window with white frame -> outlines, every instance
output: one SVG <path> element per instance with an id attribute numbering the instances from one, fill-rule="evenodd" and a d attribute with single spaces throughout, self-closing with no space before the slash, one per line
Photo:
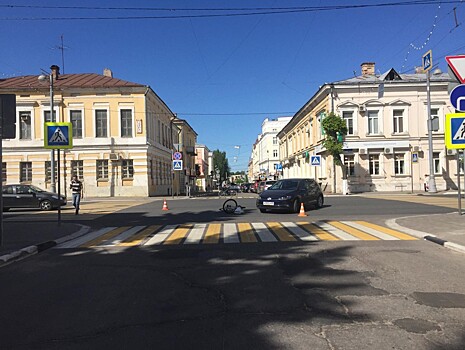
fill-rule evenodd
<path id="1" fill-rule="evenodd" d="M 20 162 L 20 181 L 21 183 L 26 182 L 31 182 L 32 180 L 32 162 Z"/>
<path id="2" fill-rule="evenodd" d="M 431 111 L 432 127 L 432 131 L 434 132 L 438 132 L 440 128 L 439 117 L 439 108 L 431 108 L 430 111 Z"/>
<path id="3" fill-rule="evenodd" d="M 275 137 L 277 136 L 273 137 L 273 145 L 277 145 L 278 141 L 277 143 L 277 137 Z"/>
<path id="4" fill-rule="evenodd" d="M 347 135 L 353 135 L 354 133 L 354 121 L 353 117 L 354 113 L 353 111 L 343 111 L 342 114 L 342 116 L 345 122 L 346 122 L 347 130 Z"/>
<path id="5" fill-rule="evenodd" d="M 50 182 L 52 177 L 51 174 L 51 161 L 45 161 L 45 180 L 46 182 Z M 57 182 L 58 178 L 58 172 L 56 168 L 55 170 L 55 182 Z"/>
<path id="6" fill-rule="evenodd" d="M 404 110 L 402 109 L 394 109 L 393 112 L 393 133 L 403 133 L 404 131 L 404 115 L 403 117 Z"/>
<path id="7" fill-rule="evenodd" d="M 279 150 L 275 149 L 273 151 L 273 156 L 275 159 L 278 155 L 278 151 Z"/>
<path id="8" fill-rule="evenodd" d="M 132 119 L 132 109 L 121 109 L 120 112 L 121 132 L 121 137 L 132 137 L 132 124 L 133 126 Z"/>
<path id="9" fill-rule="evenodd" d="M 32 131 L 31 126 L 31 112 L 29 111 L 20 111 L 19 114 L 20 128 L 20 132 L 19 139 L 24 140 L 29 140 L 32 138 L 31 131 Z"/>
<path id="10" fill-rule="evenodd" d="M 379 175 L 380 171 L 380 161 L 379 154 L 370 154 L 369 157 L 369 171 L 370 175 Z"/>
<path id="11" fill-rule="evenodd" d="M 7 181 L 7 164 L 6 162 L 2 162 L 2 182 L 6 183 Z"/>
<path id="12" fill-rule="evenodd" d="M 437 174 L 441 174 L 442 172 L 440 161 L 440 152 L 433 152 L 433 159 L 434 173 Z"/>
<path id="13" fill-rule="evenodd" d="M 379 132 L 379 128 L 378 124 L 379 120 L 378 111 L 376 110 L 369 110 L 368 113 L 368 134 L 378 134 Z"/>
<path id="14" fill-rule="evenodd" d="M 70 120 L 72 124 L 72 128 L 73 138 L 82 138 L 83 134 L 82 135 L 83 130 L 82 121 L 82 110 L 71 110 L 70 113 Z"/>
<path id="15" fill-rule="evenodd" d="M 95 123 L 96 137 L 106 137 L 108 136 L 107 129 L 107 118 L 108 111 L 105 109 L 96 109 L 95 112 Z"/>
<path id="16" fill-rule="evenodd" d="M 83 178 L 83 160 L 72 160 L 71 163 L 71 173 L 74 177 L 75 174 L 78 178 L 82 180 Z"/>
<path id="17" fill-rule="evenodd" d="M 122 160 L 121 169 L 121 175 L 123 179 L 132 179 L 134 174 L 133 160 L 131 159 L 125 159 L 127 160 Z"/>
<path id="18" fill-rule="evenodd" d="M 396 153 L 394 156 L 394 165 L 395 175 L 404 175 L 405 173 L 405 154 L 403 153 Z"/>
<path id="19" fill-rule="evenodd" d="M 97 160 L 96 163 L 96 179 L 99 180 L 108 180 L 108 160 Z"/>
<path id="20" fill-rule="evenodd" d="M 56 116 L 56 112 L 54 109 L 53 114 L 53 118 L 54 120 L 51 119 L 51 117 L 50 110 L 45 110 L 44 113 L 44 121 L 46 122 L 50 122 L 57 121 Z"/>
<path id="21" fill-rule="evenodd" d="M 322 112 L 318 113 L 317 117 L 319 122 L 320 122 L 320 129 L 321 135 L 325 135 L 325 132 L 323 127 L 322 124 L 323 121 L 326 116 L 326 114 L 323 110 Z"/>
<path id="22" fill-rule="evenodd" d="M 348 176 L 354 176 L 355 174 L 355 159 L 354 155 L 345 155 L 344 158 L 344 164 L 346 167 Z"/>

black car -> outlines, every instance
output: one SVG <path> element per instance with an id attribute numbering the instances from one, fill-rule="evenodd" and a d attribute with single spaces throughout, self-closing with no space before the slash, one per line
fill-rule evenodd
<path id="1" fill-rule="evenodd" d="M 32 185 L 14 184 L 3 185 L 3 210 L 7 211 L 11 208 L 35 208 L 43 210 L 49 210 L 58 208 L 60 206 L 66 205 L 67 201 L 65 196 L 61 195 L 61 200 L 59 200 L 58 194 L 46 191 Z"/>
<path id="2" fill-rule="evenodd" d="M 269 210 L 284 210 L 294 212 L 299 212 L 301 203 L 306 207 L 314 206 L 318 208 L 322 207 L 324 203 L 324 197 L 320 187 L 314 179 L 300 179 L 287 179 L 279 180 L 266 190 L 261 193 L 256 203 L 257 208 L 263 213 Z"/>

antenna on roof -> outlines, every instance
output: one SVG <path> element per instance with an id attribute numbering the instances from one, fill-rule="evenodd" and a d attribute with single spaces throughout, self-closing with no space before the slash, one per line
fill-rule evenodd
<path id="1" fill-rule="evenodd" d="M 62 74 L 66 73 L 65 72 L 65 65 L 64 54 L 64 50 L 69 48 L 70 47 L 64 46 L 64 38 L 63 40 L 64 35 L 62 33 L 61 38 L 61 45 L 57 45 L 51 49 L 56 49 L 61 50 L 62 66 Z"/>

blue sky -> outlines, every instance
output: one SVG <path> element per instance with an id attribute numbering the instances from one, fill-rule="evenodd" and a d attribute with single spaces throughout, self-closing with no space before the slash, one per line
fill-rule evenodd
<path id="1" fill-rule="evenodd" d="M 198 134 L 198 142 L 206 145 L 212 150 L 226 151 L 233 171 L 246 170 L 252 146 L 266 117 L 291 116 L 326 82 L 345 79 L 360 73 L 360 64 L 367 61 L 376 62 L 376 71 L 383 73 L 391 67 L 402 73 L 421 65 L 421 57 L 427 50 L 433 49 L 433 61 L 446 71 L 444 56 L 465 52 L 465 4 L 436 2 L 431 5 L 362 8 L 237 17 L 124 20 L 10 20 L 14 18 L 103 17 L 158 16 L 217 14 L 221 12 L 197 11 L 193 9 L 319 6 L 377 4 L 393 2 L 389 0 L 344 1 L 328 0 L 259 0 L 235 1 L 209 0 L 132 1 L 114 0 L 44 1 L 0 0 L 0 78 L 41 73 L 40 68 L 47 69 L 53 64 L 61 66 L 60 35 L 64 36 L 65 56 L 65 73 L 102 73 L 105 67 L 109 67 L 117 78 L 150 85 L 178 116 L 188 121 Z M 3 5 L 118 7 L 168 8 L 172 11 L 152 11 L 38 8 L 7 7 Z M 230 10 L 221 13 L 238 12 Z"/>

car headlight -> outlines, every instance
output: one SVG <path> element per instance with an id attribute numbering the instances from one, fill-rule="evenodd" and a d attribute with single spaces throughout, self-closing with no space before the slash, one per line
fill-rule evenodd
<path id="1" fill-rule="evenodd" d="M 283 196 L 277 199 L 280 200 L 288 200 L 292 198 L 292 196 L 290 195 L 286 195 L 288 196 Z"/>

